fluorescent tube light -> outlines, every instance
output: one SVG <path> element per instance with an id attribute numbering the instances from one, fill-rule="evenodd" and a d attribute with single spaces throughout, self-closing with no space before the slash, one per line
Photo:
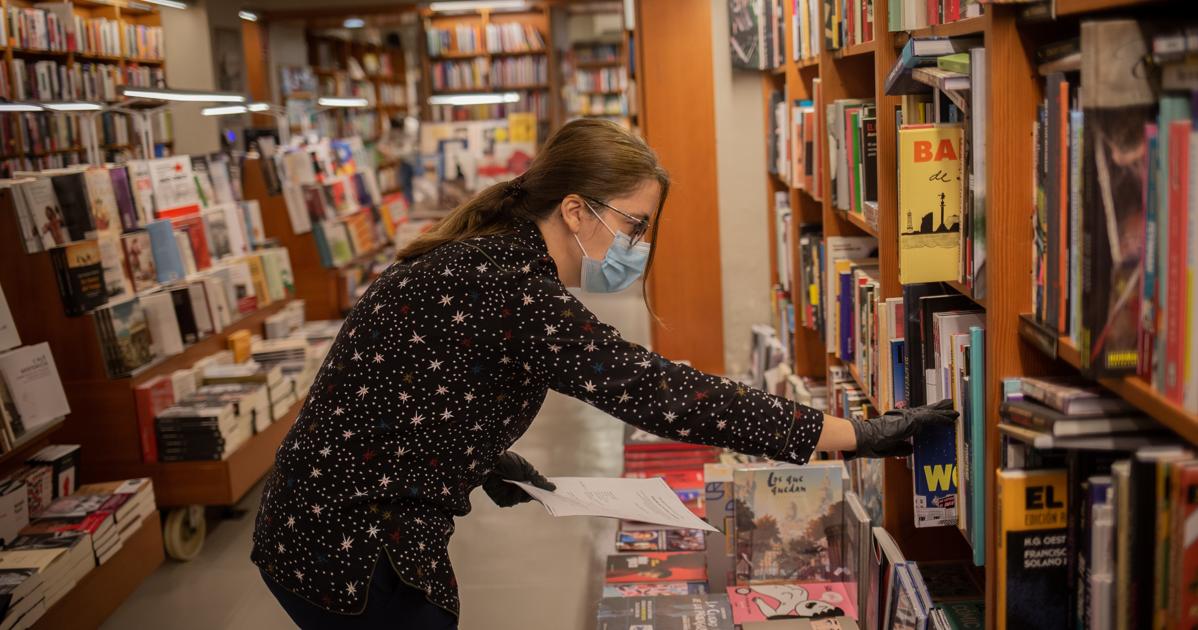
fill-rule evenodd
<path id="1" fill-rule="evenodd" d="M 240 10 L 238 13 L 238 17 L 243 20 L 247 21 L 254 22 L 258 21 L 259 17 L 255 12 L 246 10 Z"/>
<path id="2" fill-rule="evenodd" d="M 343 23 L 343 27 L 349 29 L 359 29 L 365 27 L 365 21 L 360 18 L 353 17 L 345 19 Z"/>
<path id="3" fill-rule="evenodd" d="M 42 106 L 46 109 L 63 112 L 92 111 L 98 111 L 104 108 L 98 103 L 78 101 L 70 102 L 51 102 L 43 103 Z"/>
<path id="4" fill-rule="evenodd" d="M 251 103 L 247 106 L 247 110 L 251 112 L 261 112 L 269 110 L 272 106 L 268 103 L 262 102 L 255 102 Z"/>
<path id="5" fill-rule="evenodd" d="M 244 103 L 246 99 L 244 95 L 227 92 L 201 91 L 132 87 L 121 87 L 119 93 L 128 98 L 137 98 L 166 101 L 189 102 L 240 103 Z"/>
<path id="6" fill-rule="evenodd" d="M 229 106 L 220 106 L 203 108 L 200 113 L 205 116 L 217 116 L 226 115 L 243 114 L 247 112 L 248 108 L 243 105 L 231 105 Z"/>
<path id="7" fill-rule="evenodd" d="M 525 0 L 466 0 L 454 2 L 431 2 L 430 9 L 434 12 L 452 12 L 473 11 L 485 9 L 495 11 L 524 9 L 528 6 Z"/>
<path id="8" fill-rule="evenodd" d="M 318 105 L 324 107 L 366 107 L 368 103 L 367 99 L 363 98 L 345 97 L 319 97 L 317 103 Z"/>
<path id="9" fill-rule="evenodd" d="M 182 10 L 189 8 L 185 3 L 174 0 L 141 0 L 143 1 L 152 4 L 164 7 Z"/>
<path id="10" fill-rule="evenodd" d="M 37 112 L 44 111 L 43 106 L 27 103 L 5 102 L 0 102 L 0 112 L 8 113 L 17 112 Z"/>
<path id="11" fill-rule="evenodd" d="M 506 92 L 502 93 L 477 93 L 431 96 L 428 101 L 430 105 L 450 105 L 463 106 L 508 103 L 515 103 L 520 101 L 520 95 L 515 92 Z"/>

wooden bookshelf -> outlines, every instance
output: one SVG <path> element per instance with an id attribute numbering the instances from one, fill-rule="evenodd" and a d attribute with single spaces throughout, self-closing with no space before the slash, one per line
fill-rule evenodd
<path id="1" fill-rule="evenodd" d="M 549 4 L 530 2 L 524 9 L 495 11 L 488 9 L 457 11 L 450 13 L 435 13 L 428 9 L 421 9 L 421 37 L 418 45 L 423 80 L 420 89 L 420 111 L 422 120 L 432 120 L 431 107 L 427 102 L 429 96 L 446 94 L 513 91 L 542 92 L 548 107 L 547 116 L 538 116 L 541 129 L 537 136 L 543 139 L 549 130 L 558 127 L 563 117 L 563 109 L 559 97 L 562 82 L 557 53 L 554 42 Z M 510 23 L 530 25 L 538 31 L 545 43 L 544 49 L 502 51 L 487 51 L 485 31 L 488 25 L 501 25 Z M 434 63 L 450 61 L 470 61 L 476 59 L 488 60 L 487 74 L 479 85 L 466 88 L 434 88 L 432 80 Z M 544 57 L 547 65 L 547 82 L 525 85 L 504 85 L 490 76 L 494 69 L 494 61 L 505 58 Z M 433 28 L 453 29 L 458 26 L 467 26 L 479 29 L 479 50 L 467 52 L 448 50 L 431 56 L 427 44 L 427 30 Z M 506 111 L 528 111 L 509 107 Z M 452 46 L 457 46 L 456 35 Z"/>
<path id="2" fill-rule="evenodd" d="M 65 628 L 98 628 L 164 561 L 162 527 L 158 511 L 153 511 L 138 529 L 108 561 L 92 570 L 85 576 L 32 626 L 33 630 L 53 630 Z"/>
<path id="3" fill-rule="evenodd" d="M 125 31 L 126 25 L 161 26 L 161 17 L 155 8 L 148 5 L 121 3 L 104 3 L 87 0 L 71 2 L 74 14 L 84 19 L 99 18 L 114 20 L 118 23 L 121 53 L 117 55 L 70 51 L 59 51 L 19 47 L 17 39 L 10 31 L 1 43 L 4 65 L 11 69 L 14 60 L 26 60 L 30 62 L 42 60 L 55 60 L 69 68 L 84 63 L 98 63 L 116 65 L 120 76 L 119 85 L 124 85 L 126 68 L 133 65 L 165 66 L 165 60 L 141 58 L 127 54 Z M 25 146 L 24 133 L 13 133 L 14 151 L 7 151 L 0 159 L 41 158 L 58 155 L 74 155 L 78 158 L 77 163 L 83 161 L 85 148 L 80 145 L 51 150 L 35 150 Z M 31 0 L 0 0 L 0 7 L 7 22 L 9 10 L 13 8 L 31 8 L 36 3 Z M 7 128 L 12 122 L 12 117 L 20 114 L 1 114 L 0 119 Z M 97 120 L 96 134 L 102 139 L 102 131 Z M 130 120 L 129 131 L 131 139 L 135 134 Z M 75 115 L 38 113 L 39 116 L 52 115 Z M 110 150 L 104 145 L 101 150 L 106 153 Z"/>
<path id="4" fill-rule="evenodd" d="M 767 120 L 769 116 L 769 94 L 783 88 L 789 101 L 811 97 L 811 80 L 820 78 L 823 96 L 816 106 L 817 133 L 826 138 L 825 105 L 842 98 L 874 98 L 877 106 L 878 136 L 878 226 L 869 226 L 862 217 L 833 209 L 830 194 L 817 203 L 807 191 L 792 191 L 795 229 L 802 223 L 822 223 L 825 236 L 867 234 L 878 237 L 882 299 L 901 296 L 898 280 L 897 137 L 895 113 L 902 99 L 884 95 L 884 80 L 896 61 L 897 52 L 913 36 L 982 36 L 987 52 L 986 188 L 987 192 L 985 296 L 975 297 L 971 288 L 957 281 L 948 284 L 986 310 L 985 447 L 984 479 L 987 628 L 995 625 L 996 596 L 995 543 L 998 528 L 994 481 L 1000 460 L 999 412 L 1003 378 L 1076 372 L 1081 364 L 1078 350 L 1069 339 L 1036 329 L 1020 318 L 1032 308 L 1031 270 L 1033 197 L 1030 157 L 1034 153 L 1032 134 L 1015 131 L 1032 129 L 1043 93 L 1043 81 L 1033 64 L 1037 47 L 1058 37 L 1049 30 L 1032 32 L 1020 23 L 1021 7 L 987 3 L 983 16 L 901 33 L 887 33 L 888 0 L 874 0 L 875 29 L 873 41 L 798 61 L 788 59 L 784 68 L 762 75 Z M 885 463 L 885 525 L 909 559 L 971 558 L 969 544 L 954 528 L 914 529 L 912 518 L 911 473 L 903 461 L 892 459 Z M 1198 443 L 1198 417 L 1162 395 L 1139 377 L 1098 378 L 1100 384 L 1153 417 L 1191 443 Z M 833 355 L 822 353 L 824 340 L 796 330 L 795 374 L 820 375 L 827 365 L 842 363 Z M 1056 0 L 1056 15 L 1075 16 L 1101 11 L 1141 9 L 1162 4 L 1154 0 Z M 782 188 L 778 178 L 769 176 L 766 183 L 770 195 L 771 267 L 775 262 L 773 193 Z M 829 190 L 828 143 L 823 143 L 824 191 Z M 821 349 L 818 365 L 813 364 L 807 341 Z M 847 362 L 848 372 L 860 382 L 855 364 Z M 813 220 L 810 205 L 820 206 Z M 797 245 L 797 231 L 789 242 Z"/>

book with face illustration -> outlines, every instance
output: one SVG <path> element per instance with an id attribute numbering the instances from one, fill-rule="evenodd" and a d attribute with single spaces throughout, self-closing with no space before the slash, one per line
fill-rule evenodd
<path id="1" fill-rule="evenodd" d="M 795 618 L 808 619 L 820 619 L 845 616 L 857 619 L 857 613 L 855 597 L 856 584 L 844 582 L 797 583 L 763 584 L 728 587 L 727 591 L 733 612 L 734 623 L 739 625 L 748 622 Z"/>
<path id="2" fill-rule="evenodd" d="M 734 475 L 736 522 L 737 584 L 832 580 L 843 565 L 845 472 L 842 461 L 829 461 L 759 470 L 735 470 Z"/>

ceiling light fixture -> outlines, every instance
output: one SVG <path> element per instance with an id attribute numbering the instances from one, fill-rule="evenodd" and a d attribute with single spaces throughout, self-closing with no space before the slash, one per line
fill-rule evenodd
<path id="1" fill-rule="evenodd" d="M 37 112 L 44 111 L 43 106 L 28 103 L 8 102 L 0 102 L 0 112 L 8 113 L 17 112 Z"/>
<path id="2" fill-rule="evenodd" d="M 185 10 L 189 7 L 185 3 L 174 0 L 141 0 L 147 3 L 169 8 Z"/>
<path id="3" fill-rule="evenodd" d="M 352 17 L 344 20 L 343 27 L 349 29 L 359 29 L 365 27 L 365 22 L 362 18 Z"/>
<path id="4" fill-rule="evenodd" d="M 502 93 L 475 93 L 431 96 L 428 101 L 430 105 L 447 105 L 464 106 L 509 103 L 515 103 L 520 101 L 520 95 L 515 92 L 506 92 Z"/>
<path id="5" fill-rule="evenodd" d="M 366 98 L 342 97 L 320 97 L 317 101 L 318 105 L 324 107 L 365 107 L 369 104 Z"/>
<path id="6" fill-rule="evenodd" d="M 73 101 L 69 102 L 48 102 L 41 104 L 45 109 L 63 112 L 96 111 L 103 109 L 103 105 L 98 103 L 79 101 Z"/>
<path id="7" fill-rule="evenodd" d="M 259 17 L 255 12 L 247 10 L 240 10 L 238 13 L 239 18 L 246 21 L 254 22 L 258 21 Z"/>
<path id="8" fill-rule="evenodd" d="M 271 108 L 271 104 L 263 102 L 255 102 L 251 103 L 247 106 L 247 110 L 251 112 L 261 112 L 269 110 Z"/>
<path id="9" fill-rule="evenodd" d="M 455 2 L 431 2 L 430 11 L 443 13 L 473 11 L 485 9 L 493 11 L 514 10 L 519 10 L 527 8 L 527 3 L 523 0 L 467 0 Z"/>
<path id="10" fill-rule="evenodd" d="M 228 92 L 182 90 L 136 87 L 121 87 L 119 93 L 128 98 L 135 98 L 166 101 L 187 102 L 234 103 L 243 103 L 247 100 L 244 95 Z"/>
<path id="11" fill-rule="evenodd" d="M 203 108 L 200 113 L 205 116 L 217 116 L 226 115 L 243 114 L 247 112 L 248 108 L 243 105 L 229 105 L 227 106 L 219 106 Z"/>

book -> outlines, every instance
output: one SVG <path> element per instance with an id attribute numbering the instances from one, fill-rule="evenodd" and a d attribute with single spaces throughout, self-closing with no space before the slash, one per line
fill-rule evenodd
<path id="1" fill-rule="evenodd" d="M 119 232 L 122 226 L 110 175 L 105 167 L 93 167 L 83 173 L 87 196 L 91 210 L 94 229 L 99 232 Z"/>
<path id="2" fill-rule="evenodd" d="M 164 284 L 173 282 L 183 279 L 185 272 L 183 261 L 174 232 L 170 222 L 165 220 L 156 220 L 148 222 L 145 226 L 150 242 L 152 256 L 157 275 L 157 281 Z"/>
<path id="3" fill-rule="evenodd" d="M 153 193 L 155 212 L 154 219 L 170 219 L 198 214 L 201 208 L 193 171 L 191 159 L 186 155 L 147 160 L 146 164 Z"/>
<path id="4" fill-rule="evenodd" d="M 1067 559 L 1066 535 L 1068 508 L 1067 474 L 1065 470 L 998 470 L 996 486 L 999 530 L 997 534 L 997 627 L 1065 627 L 1068 616 L 1067 606 L 1069 586 L 1066 579 Z"/>
<path id="5" fill-rule="evenodd" d="M 708 589 L 701 583 L 624 583 L 626 584 L 605 585 L 602 592 L 602 597 L 648 597 L 683 596 L 708 593 Z"/>
<path id="6" fill-rule="evenodd" d="M 821 619 L 836 616 L 845 616 L 856 619 L 855 593 L 850 593 L 850 588 L 855 591 L 855 584 L 844 582 L 797 583 L 764 584 L 727 587 L 727 593 L 732 609 L 734 623 L 740 625 L 748 622 L 795 618 Z"/>
<path id="7" fill-rule="evenodd" d="M 1135 408 L 1123 399 L 1106 394 L 1101 388 L 1075 377 L 1021 377 L 1020 382 L 1024 395 L 1067 415 L 1091 416 L 1105 414 L 1123 414 Z"/>
<path id="8" fill-rule="evenodd" d="M 81 446 L 76 444 L 54 444 L 43 448 L 29 457 L 26 463 L 31 466 L 38 467 L 45 467 L 51 471 L 53 483 L 53 498 L 68 497 L 74 493 L 77 483 L 77 473 Z M 39 514 L 31 514 L 34 518 Z"/>
<path id="9" fill-rule="evenodd" d="M 21 343 L 19 334 L 6 298 L 3 291 L 2 287 L 0 287 L 0 351 L 6 350 L 20 345 Z"/>
<path id="10" fill-rule="evenodd" d="M 959 280 L 961 263 L 960 241 L 962 210 L 962 178 L 961 149 L 963 128 L 961 124 L 905 125 L 899 130 L 899 172 L 900 283 L 905 284 Z"/>
<path id="11" fill-rule="evenodd" d="M 114 200 L 122 229 L 127 232 L 139 228 L 142 222 L 139 215 L 130 181 L 129 168 L 125 166 L 115 166 L 108 169 L 108 173 Z"/>
<path id="12" fill-rule="evenodd" d="M 195 270 L 206 270 L 212 266 L 213 251 L 211 248 L 203 217 L 199 213 L 172 218 L 171 223 L 177 234 L 185 235 L 195 262 Z"/>
<path id="13" fill-rule="evenodd" d="M 78 316 L 105 303 L 108 298 L 99 246 L 95 240 L 74 242 L 62 247 L 50 250 L 50 256 L 65 314 L 69 316 Z"/>
<path id="14" fill-rule="evenodd" d="M 726 596 L 721 594 L 683 596 L 602 598 L 599 603 L 597 630 L 690 630 L 700 628 L 711 630 L 733 630 L 732 612 Z"/>
<path id="15" fill-rule="evenodd" d="M 895 565 L 891 597 L 892 609 L 890 617 L 894 628 L 910 628 L 914 630 L 927 627 L 929 611 L 925 606 L 918 593 L 911 573 L 914 562 L 903 562 Z"/>
<path id="16" fill-rule="evenodd" d="M 1158 425 L 1149 417 L 1136 413 L 1089 414 L 1085 416 L 1067 415 L 1029 400 L 1003 402 L 999 410 L 1005 419 L 1029 428 L 1047 430 L 1054 436 L 1065 437 L 1117 433 L 1154 431 Z"/>
<path id="17" fill-rule="evenodd" d="M 158 285 L 158 274 L 153 254 L 150 235 L 145 230 L 139 230 L 121 235 L 121 245 L 124 257 L 125 265 L 128 271 L 132 290 L 138 293 L 151 289 Z"/>
<path id="18" fill-rule="evenodd" d="M 139 300 L 145 314 L 154 346 L 155 356 L 171 356 L 181 353 L 184 348 L 184 343 L 181 330 L 175 313 L 173 301 L 170 292 L 160 292 L 143 296 Z"/>
<path id="19" fill-rule="evenodd" d="M 96 241 L 99 252 L 106 293 L 106 301 L 120 300 L 133 294 L 132 282 L 126 269 L 120 236 L 113 232 L 99 234 Z"/>
<path id="20" fill-rule="evenodd" d="M 87 193 L 84 173 L 78 172 L 73 172 L 59 175 L 54 175 L 50 177 L 61 214 L 61 220 L 66 232 L 66 241 L 79 241 L 88 238 L 90 232 L 96 228 Z"/>
<path id="21" fill-rule="evenodd" d="M 704 582 L 707 578 L 706 564 L 704 554 L 695 552 L 651 552 L 647 553 L 609 555 L 606 564 L 605 582 L 609 584 L 652 582 Z"/>
<path id="22" fill-rule="evenodd" d="M 155 357 L 150 329 L 143 309 L 137 299 L 129 299 L 119 302 L 111 303 L 97 310 L 93 314 L 109 378 L 123 378 L 130 375 L 139 368 L 152 362 Z"/>
<path id="23" fill-rule="evenodd" d="M 52 179 L 48 177 L 36 177 L 22 184 L 19 189 L 30 214 L 31 229 L 39 238 L 43 250 L 63 245 L 72 240 L 67 231 L 65 218 L 54 188 Z"/>
<path id="24" fill-rule="evenodd" d="M 844 519 L 844 468 L 842 462 L 832 461 L 760 470 L 734 470 L 737 530 L 737 584 L 744 584 L 800 580 L 809 581 L 833 579 L 834 567 L 817 551 L 839 544 Z"/>

